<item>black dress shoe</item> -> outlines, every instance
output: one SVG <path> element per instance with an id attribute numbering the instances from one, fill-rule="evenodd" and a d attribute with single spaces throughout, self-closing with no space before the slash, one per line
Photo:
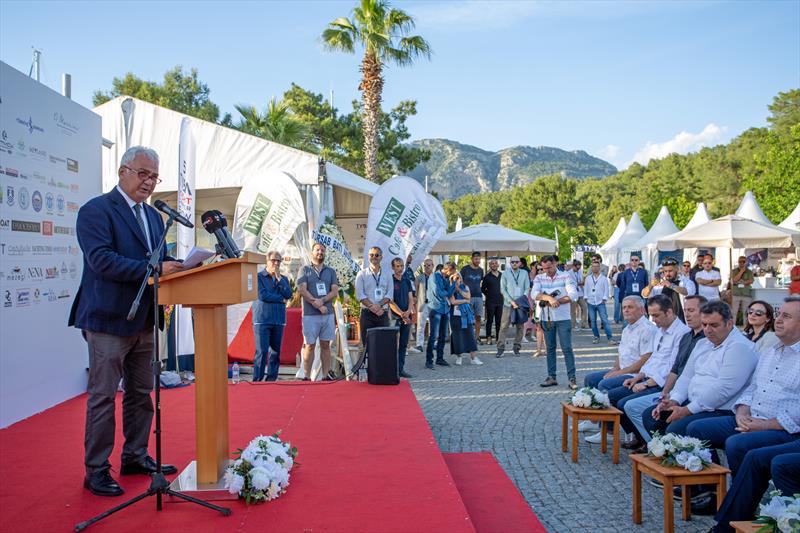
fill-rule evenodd
<path id="1" fill-rule="evenodd" d="M 157 470 L 156 462 L 151 456 L 146 456 L 143 458 L 134 462 L 123 464 L 120 471 L 121 475 L 133 475 L 140 474 L 149 475 L 155 473 Z M 177 468 L 173 465 L 162 463 L 162 473 L 166 475 L 177 473 Z"/>
<path id="2" fill-rule="evenodd" d="M 442 359 L 436 361 L 436 365 L 448 367 L 451 366 L 446 360 Z"/>
<path id="3" fill-rule="evenodd" d="M 636 435 L 633 441 L 622 443 L 622 447 L 627 450 L 637 450 L 645 443 Z"/>
<path id="4" fill-rule="evenodd" d="M 716 498 L 716 493 L 712 493 L 696 500 L 693 497 L 691 504 L 691 512 L 693 515 L 704 516 L 711 516 L 715 515 L 717 511 Z"/>
<path id="5" fill-rule="evenodd" d="M 117 496 L 121 495 L 125 492 L 111 476 L 108 470 L 104 470 L 88 474 L 85 478 L 84 483 L 84 487 L 94 494 L 100 496 Z"/>
<path id="6" fill-rule="evenodd" d="M 406 378 L 408 378 L 406 379 L 414 377 L 408 373 L 404 371 L 400 371 L 399 374 L 400 377 Z"/>
<path id="7" fill-rule="evenodd" d="M 435 368 L 433 363 L 431 362 L 426 362 L 425 367 L 428 369 L 433 369 Z"/>

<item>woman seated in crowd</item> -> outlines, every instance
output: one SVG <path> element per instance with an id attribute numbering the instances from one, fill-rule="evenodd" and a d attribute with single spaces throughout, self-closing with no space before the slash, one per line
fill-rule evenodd
<path id="1" fill-rule="evenodd" d="M 759 300 L 755 300 L 748 307 L 746 313 L 747 318 L 745 327 L 743 332 L 748 339 L 755 343 L 757 352 L 761 354 L 777 342 L 778 340 L 774 332 L 774 311 L 772 306 L 766 302 Z"/>

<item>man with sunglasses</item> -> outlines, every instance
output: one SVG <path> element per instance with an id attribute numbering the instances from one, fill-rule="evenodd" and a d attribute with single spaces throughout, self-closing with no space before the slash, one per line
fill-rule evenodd
<path id="1" fill-rule="evenodd" d="M 746 312 L 752 302 L 752 285 L 754 281 L 754 277 L 751 271 L 747 267 L 747 260 L 745 256 L 738 257 L 738 267 L 732 271 L 731 276 L 732 312 L 735 322 L 741 306 L 743 322 L 746 326 Z"/>
<path id="2" fill-rule="evenodd" d="M 355 280 L 356 288 L 356 296 L 361 305 L 359 322 L 360 326 L 361 347 L 362 351 L 366 349 L 367 331 L 374 327 L 389 327 L 389 304 L 393 299 L 394 294 L 393 289 L 392 272 L 382 273 L 382 249 L 378 247 L 371 247 L 368 252 L 369 265 L 358 273 Z"/>
<path id="3" fill-rule="evenodd" d="M 267 268 L 258 274 L 258 299 L 253 303 L 252 316 L 256 349 L 254 360 L 253 381 L 276 381 L 278 376 L 282 339 L 286 322 L 286 301 L 292 297 L 292 291 L 287 278 L 280 273 L 280 266 L 282 262 L 282 255 L 276 251 L 270 251 L 267 256 Z"/>
<path id="4" fill-rule="evenodd" d="M 498 333 L 496 358 L 504 357 L 506 335 L 512 319 L 513 311 L 519 307 L 517 300 L 525 296 L 529 289 L 530 285 L 528 273 L 520 268 L 520 258 L 514 255 L 511 260 L 511 269 L 504 272 L 499 280 L 504 304 L 502 313 L 500 329 Z M 519 355 L 524 331 L 524 321 L 519 321 L 514 324 L 515 332 L 513 347 L 513 355 Z"/>
<path id="5" fill-rule="evenodd" d="M 642 292 L 642 296 L 646 298 L 660 294 L 665 294 L 671 298 L 673 305 L 673 312 L 680 320 L 684 321 L 684 316 L 682 302 L 683 297 L 694 295 L 696 291 L 695 283 L 689 278 L 684 276 L 680 276 L 678 272 L 678 261 L 672 257 L 668 257 L 663 260 L 662 265 L 663 276 L 660 280 L 655 278 L 651 282 Z"/>
<path id="6" fill-rule="evenodd" d="M 147 270 L 149 256 L 163 235 L 164 223 L 158 212 L 146 203 L 158 183 L 159 158 L 155 150 L 135 145 L 123 154 L 118 171 L 118 185 L 109 192 L 90 200 L 79 211 L 76 226 L 77 238 L 83 254 L 84 267 L 80 287 L 70 313 L 68 325 L 81 329 L 89 350 L 88 392 L 85 431 L 85 488 L 98 496 L 117 496 L 125 492 L 109 473 L 111 465 L 108 459 L 114 447 L 115 433 L 115 401 L 121 377 L 125 388 L 122 406 L 124 444 L 122 449 L 120 474 L 150 474 L 156 472 L 156 463 L 148 454 L 148 443 L 154 410 L 150 395 L 153 385 L 153 329 L 157 316 L 159 327 L 164 323 L 153 304 L 152 286 L 146 287 L 139 310 L 131 321 L 125 319 Z M 163 251 L 159 265 L 161 276 L 182 270 L 181 262 L 170 260 Z M 162 472 L 169 475 L 177 471 L 173 465 L 162 464 Z"/>
<path id="7" fill-rule="evenodd" d="M 646 269 L 641 266 L 640 256 L 635 255 L 630 255 L 630 267 L 625 270 L 621 275 L 620 288 L 620 301 L 624 300 L 625 297 L 633 295 L 642 296 L 643 289 L 648 285 L 649 277 Z"/>

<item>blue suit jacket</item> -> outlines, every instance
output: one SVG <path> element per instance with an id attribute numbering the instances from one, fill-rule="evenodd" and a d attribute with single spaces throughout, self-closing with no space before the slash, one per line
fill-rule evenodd
<path id="1" fill-rule="evenodd" d="M 79 210 L 76 227 L 77 236 L 84 258 L 84 265 L 81 284 L 71 309 L 68 325 L 91 331 L 122 336 L 134 335 L 153 326 L 154 316 L 152 286 L 147 286 L 135 319 L 129 322 L 126 318 L 142 280 L 146 274 L 148 249 L 144 235 L 136 220 L 134 213 L 118 190 L 114 188 L 110 192 L 92 199 Z M 151 239 L 151 248 L 155 248 L 164 230 L 164 223 L 159 213 L 149 205 L 143 204 Z M 161 261 L 167 257 L 162 254 Z"/>

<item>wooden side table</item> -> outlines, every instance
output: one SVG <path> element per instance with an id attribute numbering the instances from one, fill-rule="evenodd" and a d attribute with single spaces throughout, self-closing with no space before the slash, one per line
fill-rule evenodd
<path id="1" fill-rule="evenodd" d="M 613 442 L 612 446 L 613 464 L 619 464 L 619 432 L 621 411 L 613 407 L 601 409 L 589 409 L 576 407 L 562 400 L 562 452 L 567 452 L 568 417 L 572 417 L 572 429 L 571 433 L 572 449 L 572 462 L 578 462 L 578 425 L 581 420 L 588 420 L 601 423 L 601 453 L 607 453 L 607 428 L 603 422 L 611 422 L 613 429 Z"/>
<path id="2" fill-rule="evenodd" d="M 738 533 L 754 533 L 763 527 L 763 524 L 758 524 L 751 521 L 734 521 L 730 522 L 730 526 Z"/>
<path id="3" fill-rule="evenodd" d="M 691 519 L 691 514 L 689 486 L 701 484 L 717 484 L 717 506 L 718 510 L 725 496 L 727 488 L 726 477 L 730 470 L 714 463 L 698 472 L 692 472 L 680 467 L 664 466 L 660 464 L 660 459 L 642 454 L 630 454 L 633 473 L 633 524 L 642 524 L 641 474 L 643 473 L 663 483 L 663 493 L 664 497 L 663 510 L 664 516 L 663 529 L 665 533 L 674 533 L 674 516 L 673 487 L 682 485 L 682 517 L 685 521 Z"/>

